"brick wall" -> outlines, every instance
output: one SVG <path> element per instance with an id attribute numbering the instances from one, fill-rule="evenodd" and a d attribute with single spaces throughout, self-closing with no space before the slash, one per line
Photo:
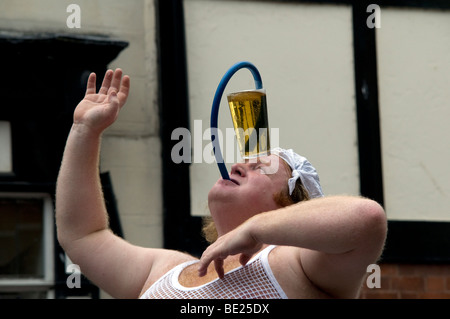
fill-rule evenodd
<path id="1" fill-rule="evenodd" d="M 361 292 L 360 298 L 365 299 L 450 299 L 450 265 L 432 264 L 380 264 L 381 276 L 381 288 L 368 288 L 366 282 L 364 282 Z"/>

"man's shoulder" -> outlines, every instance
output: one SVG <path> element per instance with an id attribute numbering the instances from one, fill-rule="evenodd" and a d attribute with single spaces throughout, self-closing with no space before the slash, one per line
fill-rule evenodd
<path id="1" fill-rule="evenodd" d="M 302 252 L 307 249 L 289 246 L 278 246 L 272 250 L 269 256 L 269 261 L 270 267 L 276 279 L 288 297 L 288 298 L 301 299 L 330 298 L 330 296 L 323 291 L 309 279 L 302 266 Z"/>
<path id="2" fill-rule="evenodd" d="M 175 250 L 167 249 L 159 249 L 158 255 L 153 262 L 152 271 L 160 277 L 173 268 L 185 262 L 196 260 L 199 259 L 185 252 Z"/>
<path id="3" fill-rule="evenodd" d="M 147 280 L 143 288 L 142 293 L 146 290 L 155 282 L 175 267 L 181 264 L 190 261 L 197 260 L 199 259 L 187 253 L 174 250 L 166 249 L 151 249 L 153 261 L 149 275 Z"/>

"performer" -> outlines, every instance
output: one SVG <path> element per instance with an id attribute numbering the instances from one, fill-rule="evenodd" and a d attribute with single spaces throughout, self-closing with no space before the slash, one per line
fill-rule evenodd
<path id="1" fill-rule="evenodd" d="M 123 75 L 120 69 L 106 71 L 100 90 L 96 92 L 96 76 L 93 72 L 88 79 L 86 94 L 75 110 L 73 125 L 69 134 L 57 182 L 56 199 L 56 219 L 58 240 L 72 261 L 80 266 L 82 273 L 107 293 L 118 298 L 356 298 L 365 279 L 367 266 L 377 262 L 384 245 L 387 229 L 386 217 L 382 207 L 370 199 L 354 196 L 323 196 L 316 170 L 306 159 L 291 150 L 275 149 L 270 156 L 262 157 L 258 160 L 234 164 L 231 169 L 230 180 L 219 179 L 207 195 L 212 222 L 207 229 L 213 229 L 212 244 L 205 251 L 200 260 L 186 253 L 167 249 L 139 247 L 113 234 L 110 230 L 99 178 L 99 157 L 102 132 L 115 121 L 129 94 L 130 78 Z"/>

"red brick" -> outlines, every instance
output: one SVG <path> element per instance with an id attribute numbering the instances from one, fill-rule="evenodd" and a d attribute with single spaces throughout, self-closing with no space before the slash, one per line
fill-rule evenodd
<path id="1" fill-rule="evenodd" d="M 391 289 L 392 286 L 391 281 L 392 283 L 392 278 L 388 277 L 381 277 L 380 283 L 381 287 L 380 288 L 385 290 L 387 289 Z"/>
<path id="2" fill-rule="evenodd" d="M 405 276 L 397 278 L 392 278 L 392 289 L 398 289 L 404 291 L 424 291 L 424 282 L 423 278 L 416 276 Z"/>
<path id="3" fill-rule="evenodd" d="M 400 264 L 402 265 L 398 265 L 398 274 L 401 276 L 410 276 L 418 274 L 422 274 L 422 272 L 420 271 L 418 271 L 418 265 L 412 264 Z"/>
<path id="4" fill-rule="evenodd" d="M 422 299 L 450 299 L 450 293 L 446 293 L 442 292 L 443 293 L 437 293 L 439 292 L 434 293 L 426 292 L 428 293 L 423 293 L 419 294 L 419 298 Z"/>
<path id="5" fill-rule="evenodd" d="M 376 299 L 380 298 L 389 299 L 401 298 L 410 299 L 418 298 L 425 299 L 450 299 L 450 265 L 430 264 L 398 264 L 380 263 L 381 273 L 381 289 L 369 289 L 365 280 L 361 288 L 361 294 L 360 298 L 365 299 Z"/>
<path id="6" fill-rule="evenodd" d="M 441 276 L 450 275 L 450 265 L 432 264 L 427 264 L 423 265 L 415 265 L 416 270 L 417 274 Z"/>
<path id="7" fill-rule="evenodd" d="M 397 299 L 399 298 L 399 294 L 397 292 L 385 291 L 369 291 L 371 292 L 366 292 L 359 298 L 364 299 Z"/>
<path id="8" fill-rule="evenodd" d="M 398 265 L 394 264 L 380 264 L 381 276 L 393 276 L 398 274 Z"/>
<path id="9" fill-rule="evenodd" d="M 445 277 L 439 276 L 429 276 L 425 278 L 425 290 L 428 292 L 444 292 L 445 290 Z"/>

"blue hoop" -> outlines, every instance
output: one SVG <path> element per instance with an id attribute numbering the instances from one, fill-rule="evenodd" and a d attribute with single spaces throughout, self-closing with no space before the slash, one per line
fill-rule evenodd
<path id="1" fill-rule="evenodd" d="M 213 147 L 213 151 L 215 156 L 218 167 L 223 179 L 230 179 L 221 152 L 219 140 L 216 138 L 218 131 L 218 115 L 220 103 L 222 96 L 226 86 L 231 78 L 238 70 L 242 68 L 246 68 L 250 70 L 254 78 L 256 89 L 263 89 L 262 80 L 258 70 L 252 63 L 245 61 L 239 62 L 232 66 L 225 74 L 221 80 L 217 88 L 212 105 L 210 125 L 211 129 L 211 139 Z"/>

